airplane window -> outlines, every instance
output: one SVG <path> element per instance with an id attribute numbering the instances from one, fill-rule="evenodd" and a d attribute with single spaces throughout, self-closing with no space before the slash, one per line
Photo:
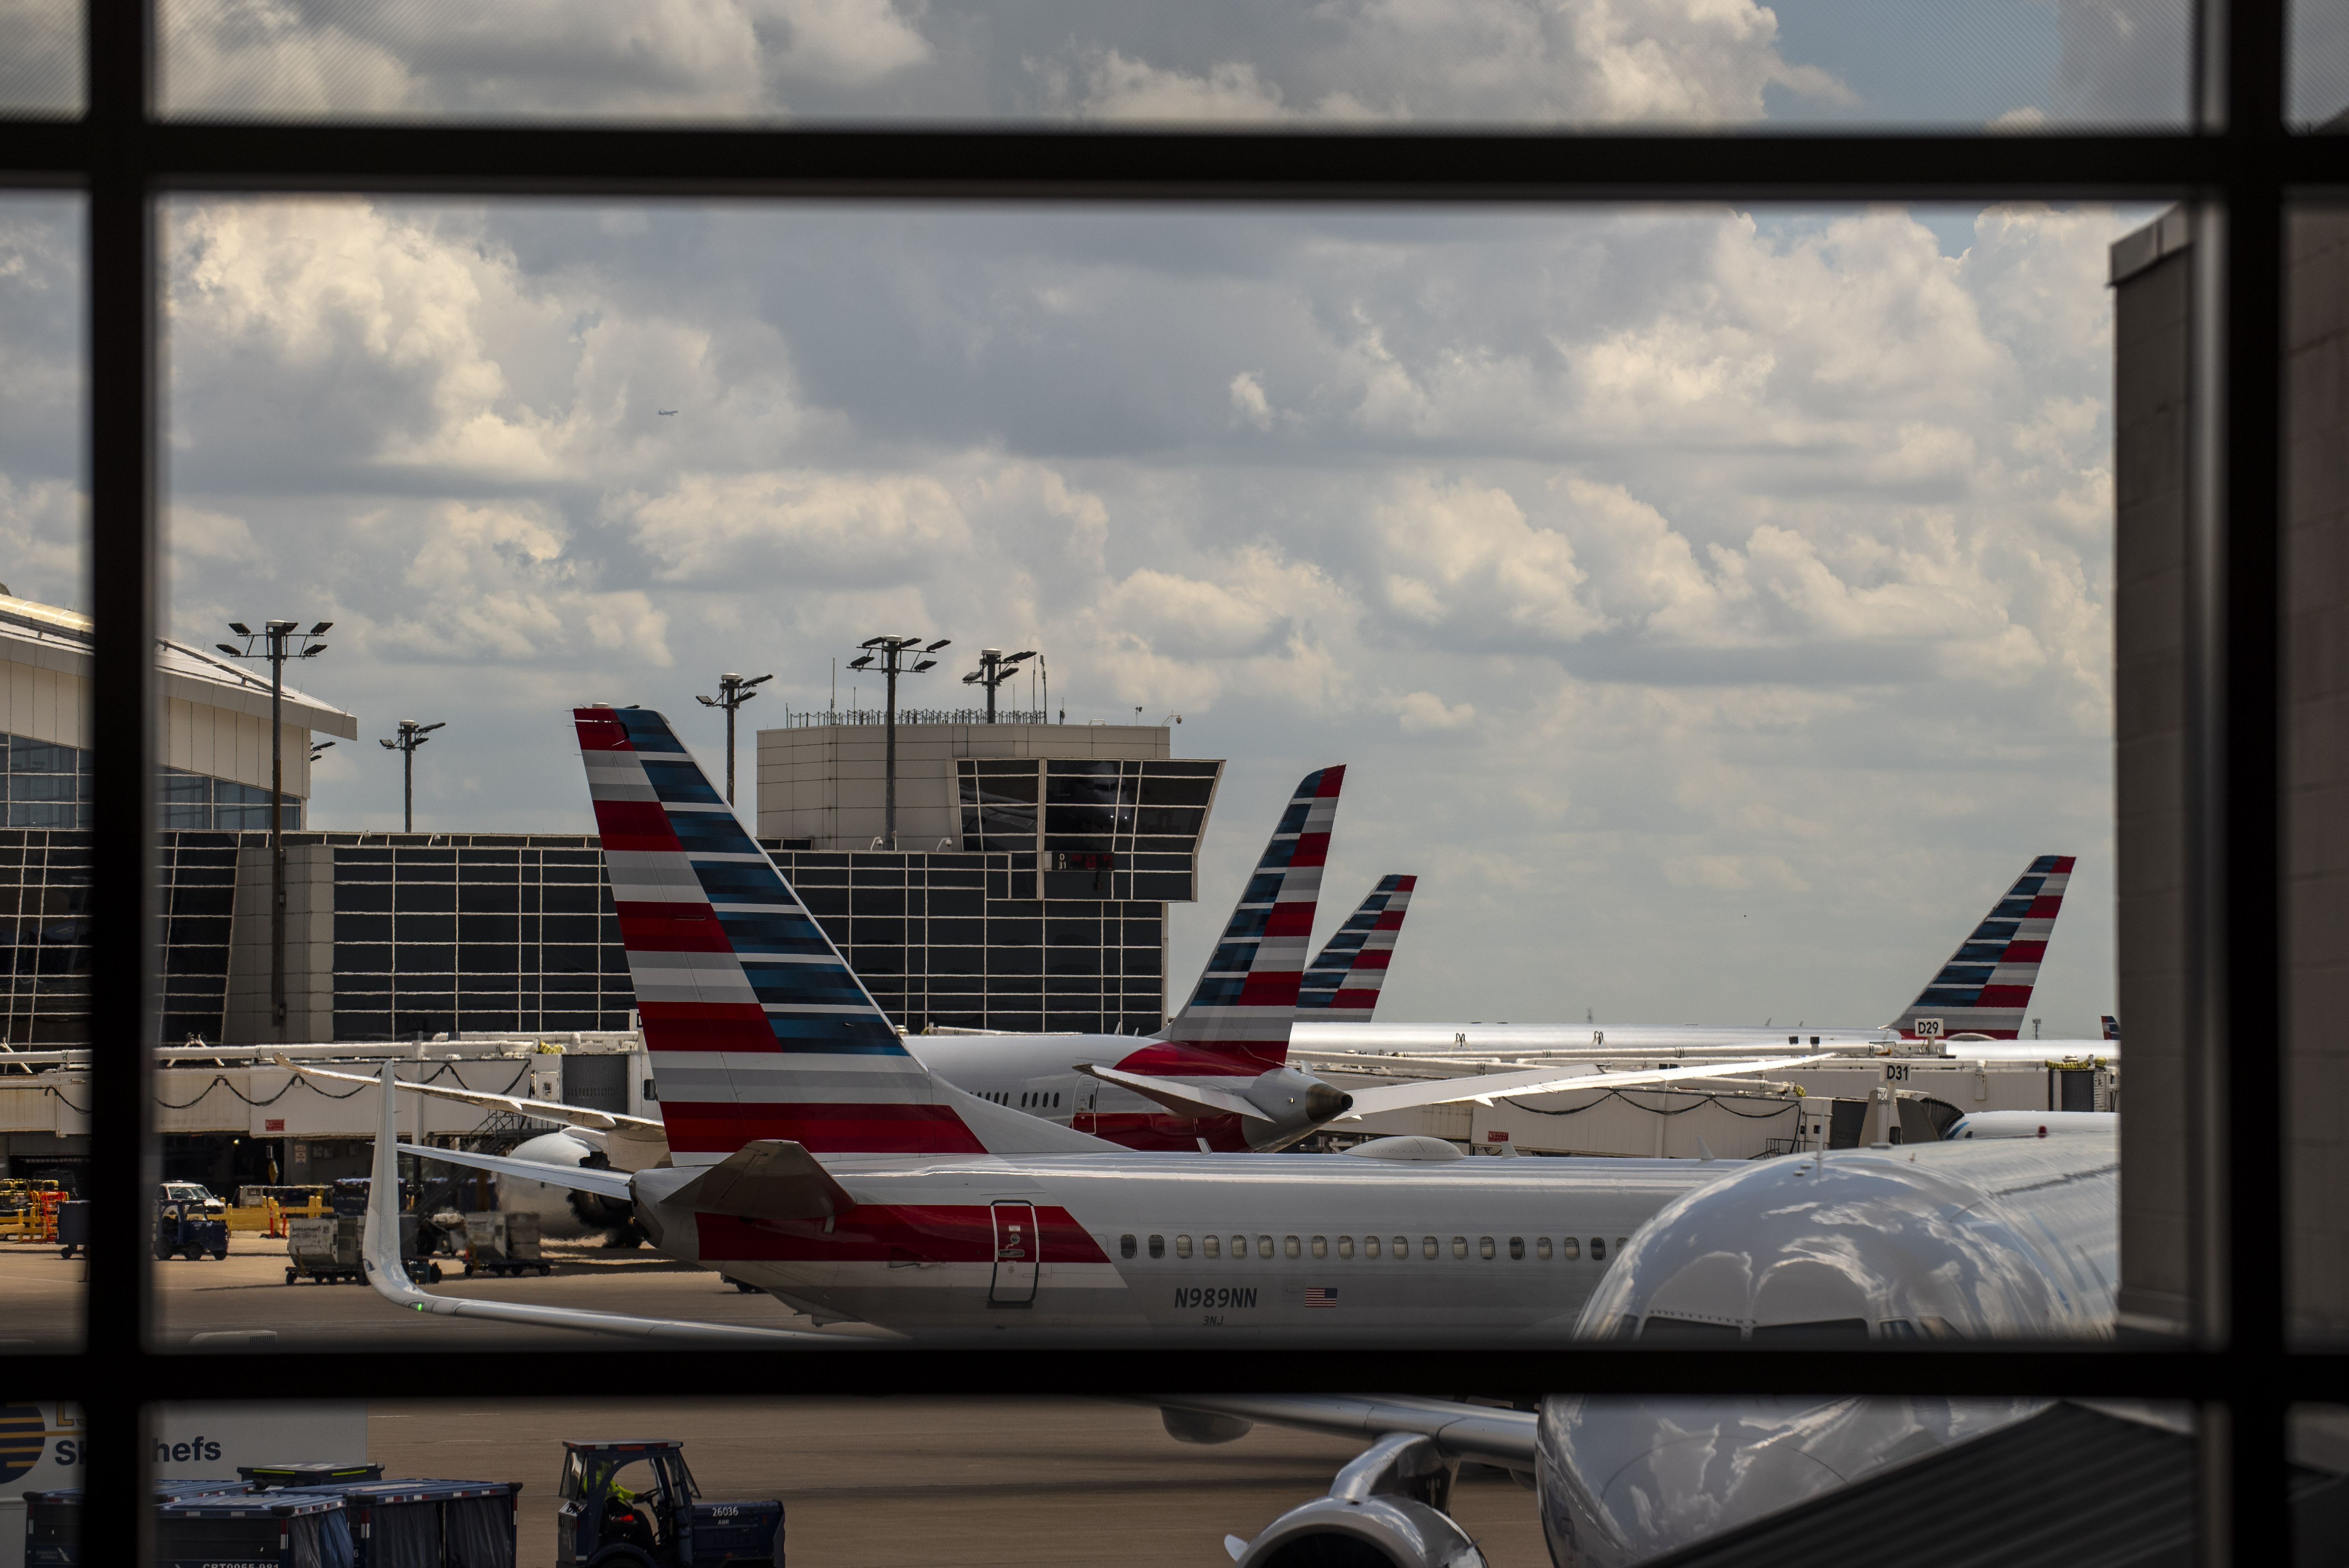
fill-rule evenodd
<path id="1" fill-rule="evenodd" d="M 1452 1240 L 1452 1255 L 1455 1260 L 1466 1258 L 1467 1253 L 1467 1245 L 1465 1238 L 1454 1236 Z"/>
<path id="2" fill-rule="evenodd" d="M 1363 1242 L 1364 1256 L 1368 1259 L 1374 1259 L 1381 1256 L 1381 1247 L 1380 1239 L 1374 1235 L 1365 1237 Z"/>
<path id="3" fill-rule="evenodd" d="M 1274 1256 L 1275 1247 L 1274 1239 L 1268 1235 L 1259 1235 L 1257 1239 L 1257 1255 L 1261 1258 L 1268 1259 Z"/>
<path id="4" fill-rule="evenodd" d="M 1616 1249 L 1619 1252 L 1627 1243 L 1628 1239 L 1623 1237 L 1617 1237 L 1614 1243 Z"/>
<path id="5" fill-rule="evenodd" d="M 1537 1256 L 1541 1260 L 1547 1261 L 1552 1256 L 1552 1244 L 1548 1237 L 1537 1238 L 1536 1244 Z"/>
<path id="6" fill-rule="evenodd" d="M 1399 1260 L 1406 1258 L 1409 1252 L 1409 1244 L 1406 1237 L 1397 1236 L 1392 1239 L 1392 1254 Z M 1427 1255 L 1433 1258 L 1434 1243 L 1433 1237 L 1427 1240 Z"/>
<path id="7" fill-rule="evenodd" d="M 1354 1253 L 1353 1239 L 1350 1236 L 1340 1236 L 1338 1240 L 1338 1256 L 1342 1259 L 1350 1259 Z"/>
<path id="8" fill-rule="evenodd" d="M 1050 1096 L 1052 1108 L 1059 1108 L 1061 1103 L 1061 1093 L 1054 1092 Z"/>
<path id="9" fill-rule="evenodd" d="M 1192 1238 L 1187 1235 L 1177 1235 L 1175 1239 L 1175 1254 L 1180 1259 L 1189 1259 L 1193 1252 Z M 1208 1239 L 1212 1244 L 1213 1238 Z"/>
<path id="10" fill-rule="evenodd" d="M 1020 1097 L 1019 1103 L 1020 1108 L 1026 1108 L 1028 1102 L 1028 1096 L 1024 1092 Z"/>
<path id="11" fill-rule="evenodd" d="M 1479 1240 L 1479 1256 L 1482 1260 L 1490 1261 L 1496 1256 L 1495 1245 L 1493 1237 L 1484 1237 Z"/>
<path id="12" fill-rule="evenodd" d="M 1522 1260 L 1526 1254 L 1525 1241 L 1522 1237 L 1511 1237 L 1508 1243 L 1509 1254 L 1513 1261 Z"/>
<path id="13" fill-rule="evenodd" d="M 1153 1259 L 1163 1259 L 1166 1253 L 1164 1235 L 1154 1234 L 1148 1238 L 1148 1254 Z"/>
<path id="14" fill-rule="evenodd" d="M 1751 1337 L 1757 1341 L 1789 1340 L 1804 1341 L 1868 1339 L 1869 1329 L 1868 1321 L 1860 1317 L 1780 1324 L 1754 1325 Z"/>
<path id="15" fill-rule="evenodd" d="M 1202 1238 L 1203 1255 L 1210 1259 L 1218 1257 L 1220 1253 L 1220 1238 L 1210 1233 Z"/>
<path id="16" fill-rule="evenodd" d="M 1590 1255 L 1594 1261 L 1604 1261 L 1607 1254 L 1605 1238 L 1596 1237 L 1590 1239 Z"/>
<path id="17" fill-rule="evenodd" d="M 1310 1247 L 1311 1255 L 1318 1260 L 1329 1256 L 1327 1238 L 1316 1236 L 1311 1239 Z"/>
<path id="18" fill-rule="evenodd" d="M 1423 1256 L 1428 1260 L 1435 1260 L 1439 1254 L 1439 1244 L 1437 1237 L 1428 1236 L 1423 1239 Z"/>
<path id="19" fill-rule="evenodd" d="M 1651 1314 L 1645 1320 L 1639 1332 L 1640 1340 L 1734 1340 L 1741 1337 L 1742 1330 L 1737 1324 L 1705 1322 Z"/>
<path id="20" fill-rule="evenodd" d="M 1247 1255 L 1247 1241 L 1244 1235 L 1236 1235 L 1231 1238 L 1231 1255 L 1235 1260 L 1244 1258 Z M 1268 1238 L 1266 1243 L 1268 1256 L 1269 1242 Z"/>
<path id="21" fill-rule="evenodd" d="M 1285 1239 L 1284 1248 L 1285 1255 L 1290 1259 L 1299 1258 L 1301 1250 L 1299 1237 L 1292 1235 Z"/>
<path id="22" fill-rule="evenodd" d="M 1580 1252 L 1579 1243 L 1576 1238 L 1568 1237 L 1560 1241 L 1561 1256 L 1564 1260 L 1570 1261 L 1579 1260 Z"/>
<path id="23" fill-rule="evenodd" d="M 1131 1260 L 1136 1256 L 1136 1238 L 1131 1234 L 1125 1234 L 1121 1237 L 1120 1250 L 1122 1258 Z"/>

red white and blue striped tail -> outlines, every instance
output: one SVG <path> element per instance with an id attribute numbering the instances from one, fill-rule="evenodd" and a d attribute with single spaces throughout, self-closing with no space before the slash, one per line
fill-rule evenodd
<path id="1" fill-rule="evenodd" d="M 1109 1151 L 1113 1147 L 1040 1118 L 997 1107 L 936 1080 L 904 1049 L 899 1033 L 657 711 L 594 706 L 573 711 L 670 1150 L 678 1164 L 713 1163 L 756 1138 L 791 1140 L 816 1153 L 952 1154 Z"/>
<path id="2" fill-rule="evenodd" d="M 2017 1039 L 2076 857 L 2067 856 L 2039 857 L 1892 1025 L 1904 1038 L 1948 1038 L 1968 1033 L 1997 1039 Z"/>
<path id="3" fill-rule="evenodd" d="M 1416 881 L 1413 876 L 1388 875 L 1337 931 L 1305 972 L 1300 982 L 1298 1005 L 1299 1021 L 1359 1023 L 1371 1023 Z"/>
<path id="4" fill-rule="evenodd" d="M 1340 764 L 1309 774 L 1299 783 L 1210 957 L 1195 991 L 1162 1038 L 1186 1047 L 1186 1057 L 1221 1063 L 1225 1071 L 1254 1075 L 1285 1064 L 1344 767 Z"/>

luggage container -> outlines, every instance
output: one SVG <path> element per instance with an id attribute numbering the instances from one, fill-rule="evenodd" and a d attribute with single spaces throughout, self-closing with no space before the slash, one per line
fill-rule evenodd
<path id="1" fill-rule="evenodd" d="M 345 1482 L 368 1482 L 381 1480 L 381 1464 L 362 1461 L 341 1463 L 319 1461 L 261 1466 L 238 1466 L 238 1475 L 245 1481 L 260 1488 L 309 1488 Z"/>
<path id="2" fill-rule="evenodd" d="M 312 1492 L 268 1492 L 185 1497 L 165 1502 L 157 1511 L 155 1568 L 356 1568 L 349 1515 L 340 1496 Z"/>
<path id="3" fill-rule="evenodd" d="M 472 1213 L 465 1216 L 467 1259 L 464 1273 L 468 1278 L 479 1273 L 502 1276 L 534 1272 L 543 1276 L 551 1273 L 551 1263 L 543 1259 L 539 1243 L 539 1220 L 535 1213 Z"/>
<path id="4" fill-rule="evenodd" d="M 85 1492 L 82 1488 L 26 1492 L 25 1568 L 79 1568 L 80 1521 Z M 248 1493 L 253 1488 L 243 1480 L 160 1480 L 154 1483 L 154 1495 L 160 1502 L 206 1495 Z"/>
<path id="5" fill-rule="evenodd" d="M 355 1568 L 516 1568 L 518 1495 L 523 1483 L 423 1479 L 398 1479 L 292 1489 L 269 1496 L 334 1496 L 342 1499 L 350 1521 L 355 1548 Z"/>
<path id="6" fill-rule="evenodd" d="M 344 1217 L 291 1219 L 287 1223 L 289 1263 L 285 1281 L 290 1285 L 305 1277 L 323 1283 L 342 1279 L 357 1282 L 361 1277 L 358 1254 L 363 1221 Z"/>
<path id="7" fill-rule="evenodd" d="M 78 1251 L 86 1248 L 88 1242 L 90 1205 L 88 1200 L 68 1200 L 58 1203 L 57 1241 L 60 1243 L 60 1256 L 70 1260 Z"/>

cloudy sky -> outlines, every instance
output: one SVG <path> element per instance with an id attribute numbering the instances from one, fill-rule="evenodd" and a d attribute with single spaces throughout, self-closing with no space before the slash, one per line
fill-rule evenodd
<path id="1" fill-rule="evenodd" d="M 1323 930 L 1383 871 L 1424 878 L 1389 992 L 1394 1017 L 1874 1023 L 1892 1015 L 2033 854 L 2083 857 L 2038 1004 L 2049 1034 L 2085 1033 L 2111 1004 L 2109 310 L 2105 247 L 2148 213 L 2099 209 L 1291 211 L 214 201 L 180 202 L 168 214 L 171 626 L 191 641 L 271 614 L 339 623 L 310 684 L 363 723 L 318 769 L 315 822 L 397 826 L 398 767 L 371 742 L 402 716 L 449 722 L 419 759 L 419 826 L 581 831 L 589 821 L 562 712 L 583 699 L 662 706 L 715 764 L 723 729 L 690 701 L 727 668 L 777 675 L 750 714 L 823 704 L 831 659 L 882 629 L 1046 650 L 1070 722 L 1183 713 L 1178 751 L 1231 759 L 1196 905 L 1177 914 L 1177 999 L 1289 784 L 1310 766 L 1352 763 Z M 504 6 L 495 38 L 427 4 L 378 5 L 364 37 L 296 3 L 172 10 L 176 102 L 417 110 L 578 103 L 646 112 L 1459 117 L 1747 122 L 1831 118 L 2157 119 L 2174 113 L 2175 6 L 1982 5 L 1937 47 L 1972 69 L 1923 80 L 1915 52 L 1866 40 L 1877 6 L 1670 0 L 1127 8 L 679 0 L 623 8 L 554 7 Z M 47 197 L 0 202 L 0 576 L 28 596 L 81 603 L 78 211 Z M 926 701 L 959 701 L 954 661 Z"/>

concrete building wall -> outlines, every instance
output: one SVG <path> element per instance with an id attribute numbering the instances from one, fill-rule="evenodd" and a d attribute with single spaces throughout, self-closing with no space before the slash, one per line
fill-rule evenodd
<path id="1" fill-rule="evenodd" d="M 82 675 L 55 667 L 47 659 L 13 659 L 5 665 L 6 680 L 0 686 L 0 732 L 57 744 L 86 748 L 91 746 L 88 681 Z"/>
<path id="2" fill-rule="evenodd" d="M 2191 1265 L 2188 1145 L 2186 712 L 2187 550 L 2192 264 L 2187 213 L 2177 210 L 2113 246 L 2116 371 L 2116 757 L 2117 997 L 2129 1074 L 2129 1107 L 2123 1123 L 2123 1323 L 2161 1334 L 2181 1333 L 2189 1322 Z"/>
<path id="3" fill-rule="evenodd" d="M 271 751 L 267 714 L 246 713 L 182 698 L 171 698 L 165 701 L 166 722 L 162 764 L 261 788 L 271 785 Z M 287 794 L 305 800 L 310 793 L 309 728 L 291 722 L 282 725 L 283 787 Z"/>
<path id="4" fill-rule="evenodd" d="M 223 1042 L 237 1044 L 334 1039 L 335 986 L 334 857 L 332 846 L 316 842 L 287 845 L 286 989 L 288 1015 L 282 1033 L 274 1026 L 272 998 L 272 868 L 265 834 L 240 835 Z"/>
<path id="5" fill-rule="evenodd" d="M 2283 579 L 2285 1084 L 2291 1326 L 2304 1340 L 2333 1343 L 2349 1336 L 2349 214 L 2334 209 L 2295 213 L 2288 232 Z"/>
<path id="6" fill-rule="evenodd" d="M 2123 1326 L 2177 1334 L 2194 1325 L 2192 1139 L 2196 1077 L 2189 1024 L 2188 720 L 2195 307 L 2193 234 L 2186 213 L 2175 211 L 2113 247 L 2116 307 L 2116 795 L 2121 1015 L 2127 1046 L 2128 1110 L 2122 1123 Z M 2349 1336 L 2349 1046 L 2340 1021 L 2349 1014 L 2349 217 L 2335 210 L 2295 213 L 2288 235 L 2282 636 L 2284 1082 L 2230 1085 L 2279 1106 L 2279 1142 L 2286 1152 L 2289 1303 L 2293 1333 L 2312 1344 Z"/>
<path id="7" fill-rule="evenodd" d="M 864 849 L 885 831 L 886 731 L 881 724 L 801 726 L 757 732 L 757 836 L 811 841 L 813 849 Z M 899 847 L 929 851 L 963 848 L 955 763 L 967 757 L 1027 758 L 1163 759 L 1171 756 L 1171 730 L 1166 726 L 1017 724 L 900 724 L 897 728 L 897 788 Z"/>

